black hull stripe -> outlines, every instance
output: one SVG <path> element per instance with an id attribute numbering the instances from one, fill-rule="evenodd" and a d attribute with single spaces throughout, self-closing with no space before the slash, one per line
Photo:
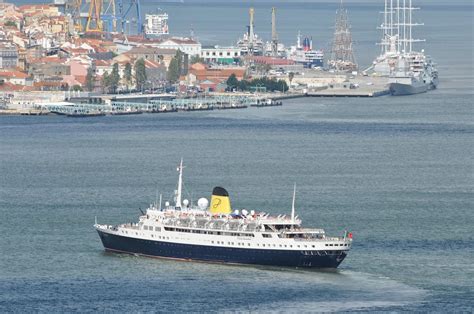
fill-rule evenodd
<path id="1" fill-rule="evenodd" d="M 108 233 L 97 230 L 104 246 L 107 251 L 131 254 L 135 254 L 148 257 L 169 259 L 185 261 L 197 261 L 228 264 L 245 265 L 249 264 L 254 265 L 293 267 L 330 268 L 337 268 L 347 254 L 345 251 L 339 251 L 334 254 L 324 255 L 312 255 L 304 254 L 305 251 L 274 250 L 254 249 L 248 249 L 229 247 L 220 247 L 164 242 L 126 237 Z"/>

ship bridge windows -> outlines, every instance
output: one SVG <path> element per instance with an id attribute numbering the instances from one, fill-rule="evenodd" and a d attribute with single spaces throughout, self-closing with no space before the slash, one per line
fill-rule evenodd
<path id="1" fill-rule="evenodd" d="M 164 230 L 169 231 L 176 232 L 195 233 L 199 234 L 220 235 L 228 236 L 243 237 L 252 237 L 256 236 L 252 233 L 232 232 L 213 231 L 207 230 L 190 229 L 184 228 L 164 227 Z"/>
<path id="2" fill-rule="evenodd" d="M 265 238 L 272 238 L 272 235 L 270 234 L 263 234 L 261 235 Z"/>
<path id="3" fill-rule="evenodd" d="M 266 231 L 271 231 L 269 232 L 279 230 L 277 227 L 276 229 L 277 225 L 273 226 L 274 225 L 264 225 L 265 232 Z"/>
<path id="4" fill-rule="evenodd" d="M 278 234 L 278 237 L 283 238 L 288 238 L 298 240 L 304 240 L 319 239 L 323 239 L 323 235 L 319 234 L 311 233 L 303 233 L 305 232 L 297 233 L 293 232 L 289 232 L 287 233 L 282 233 Z"/>

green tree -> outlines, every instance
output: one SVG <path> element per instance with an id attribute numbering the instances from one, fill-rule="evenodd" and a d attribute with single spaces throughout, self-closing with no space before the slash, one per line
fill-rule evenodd
<path id="1" fill-rule="evenodd" d="M 289 72 L 288 77 L 290 84 L 290 85 L 292 84 L 292 80 L 293 80 L 295 75 L 294 72 Z"/>
<path id="2" fill-rule="evenodd" d="M 118 87 L 120 81 L 120 77 L 118 65 L 119 64 L 115 63 L 113 65 L 112 71 L 109 77 L 109 86 L 112 93 L 116 93 L 116 91 Z"/>
<path id="3" fill-rule="evenodd" d="M 190 64 L 201 63 L 205 63 L 205 60 L 199 56 L 197 55 L 193 55 L 195 56 L 192 56 L 190 60 Z"/>
<path id="4" fill-rule="evenodd" d="M 9 27 L 13 27 L 17 28 L 17 26 L 16 22 L 12 21 L 13 20 L 9 20 L 5 22 L 4 25 L 5 26 Z"/>
<path id="5" fill-rule="evenodd" d="M 132 68 L 130 63 L 126 63 L 125 65 L 124 72 L 124 79 L 128 90 L 128 88 L 132 81 Z"/>
<path id="6" fill-rule="evenodd" d="M 169 82 L 173 83 L 177 82 L 181 74 L 183 66 L 183 62 L 184 54 L 179 50 L 178 50 L 173 58 L 170 63 L 169 68 L 168 66 L 167 78 Z"/>
<path id="7" fill-rule="evenodd" d="M 94 90 L 96 78 L 95 77 L 94 71 L 93 71 L 92 67 L 89 67 L 87 71 L 86 80 L 86 89 L 90 92 Z"/>
<path id="8" fill-rule="evenodd" d="M 83 91 L 82 87 L 81 86 L 76 84 L 77 85 L 72 86 L 71 90 L 74 91 Z"/>
<path id="9" fill-rule="evenodd" d="M 167 75 L 167 79 L 169 82 L 174 83 L 179 79 L 179 64 L 178 60 L 174 57 L 171 61 L 169 65 Z"/>
<path id="10" fill-rule="evenodd" d="M 146 82 L 147 78 L 146 71 L 145 62 L 143 58 L 141 58 L 135 62 L 135 72 L 136 88 L 143 91 L 143 87 Z"/>
<path id="11" fill-rule="evenodd" d="M 102 86 L 102 90 L 104 93 L 108 93 L 109 92 L 110 80 L 108 72 L 107 71 L 103 73 L 101 85 Z"/>
<path id="12" fill-rule="evenodd" d="M 231 90 L 238 87 L 239 86 L 239 82 L 235 74 L 233 73 L 232 73 L 227 80 L 226 83 L 229 89 L 230 90 Z"/>

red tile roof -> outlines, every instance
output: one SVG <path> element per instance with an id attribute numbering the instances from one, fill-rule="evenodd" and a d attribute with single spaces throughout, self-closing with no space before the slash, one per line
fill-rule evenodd
<path id="1" fill-rule="evenodd" d="M 145 67 L 148 68 L 159 68 L 163 66 L 158 62 L 150 60 L 145 60 Z"/>
<path id="2" fill-rule="evenodd" d="M 8 82 L 2 82 L 4 83 L 0 83 L 0 91 L 8 92 L 21 91 L 31 91 L 35 89 L 31 86 L 28 86 L 18 85 Z"/>
<path id="3" fill-rule="evenodd" d="M 29 77 L 27 74 L 19 71 L 0 71 L 0 77 L 16 78 L 25 79 Z"/>
<path id="4" fill-rule="evenodd" d="M 254 62 L 259 64 L 276 65 L 292 65 L 296 63 L 292 60 L 263 56 L 249 56 L 245 58 L 248 60 L 254 61 Z"/>
<path id="5" fill-rule="evenodd" d="M 110 60 L 94 60 L 95 67 L 96 66 L 112 66 L 114 62 L 113 62 Z"/>

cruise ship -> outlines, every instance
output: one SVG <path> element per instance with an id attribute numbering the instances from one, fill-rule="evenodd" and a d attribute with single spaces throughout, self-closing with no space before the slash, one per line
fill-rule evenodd
<path id="1" fill-rule="evenodd" d="M 412 6 L 412 0 L 401 3 L 385 2 L 384 17 L 384 21 L 380 28 L 383 32 L 382 36 L 382 40 L 380 44 L 382 48 L 381 54 L 365 72 L 373 72 L 374 75 L 388 77 L 388 82 L 390 93 L 395 96 L 416 94 L 426 92 L 437 88 L 439 82 L 437 66 L 430 56 L 426 55 L 424 50 L 418 51 L 414 50 L 413 44 L 425 41 L 420 39 L 414 39 L 412 35 L 412 27 L 420 24 L 414 23 L 412 13 L 416 8 Z"/>
<path id="2" fill-rule="evenodd" d="M 345 258 L 352 245 L 352 234 L 348 232 L 339 237 L 328 236 L 323 229 L 303 228 L 300 220 L 295 214 L 295 201 L 296 187 L 293 193 L 291 215 L 272 216 L 268 213 L 244 209 L 232 210 L 228 192 L 223 187 L 215 187 L 212 192 L 211 203 L 205 198 L 200 198 L 195 206 L 182 197 L 183 177 L 183 165 L 182 160 L 178 168 L 179 176 L 173 205 L 166 201 L 162 208 L 161 199 L 147 209 L 136 222 L 114 225 L 100 224 L 96 222 L 94 226 L 98 233 L 106 251 L 151 257 L 233 264 L 244 264 L 310 268 L 336 268 Z"/>
<path id="3" fill-rule="evenodd" d="M 297 41 L 297 45 L 290 47 L 287 53 L 288 59 L 292 60 L 306 68 L 323 68 L 324 52 L 321 50 L 313 50 L 313 43 L 311 38 L 305 37 L 302 42 L 300 33 L 298 33 Z"/>

